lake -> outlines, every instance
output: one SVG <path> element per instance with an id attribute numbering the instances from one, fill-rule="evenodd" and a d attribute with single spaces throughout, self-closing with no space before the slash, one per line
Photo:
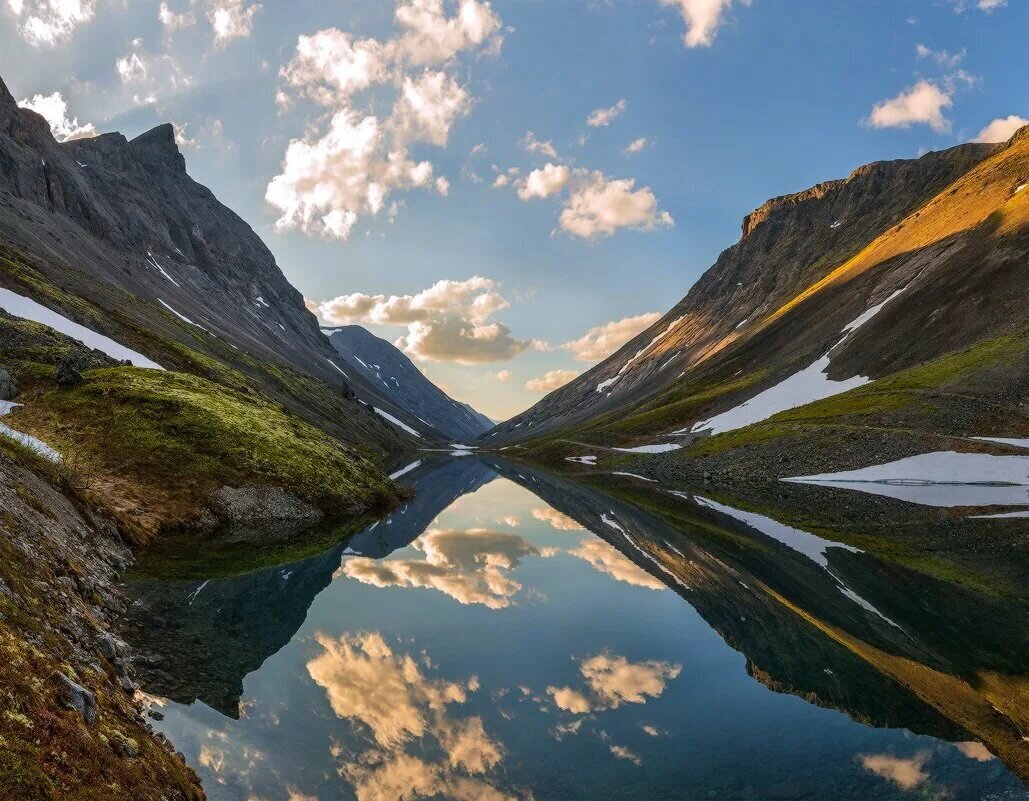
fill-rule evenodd
<path id="1" fill-rule="evenodd" d="M 153 721 L 198 772 L 212 801 L 395 801 L 420 798 L 473 799 L 1018 799 L 1027 798 L 1027 608 L 1020 568 L 979 554 L 969 572 L 982 580 L 955 581 L 923 543 L 1009 531 L 996 521 L 956 521 L 947 512 L 834 489 L 788 486 L 733 499 L 717 488 L 668 489 L 629 475 L 556 475 L 528 465 L 469 455 L 425 461 L 399 478 L 418 492 L 408 504 L 350 536 L 329 537 L 324 548 L 297 559 L 297 539 L 284 539 L 285 565 L 270 554 L 252 565 L 237 557 L 174 563 L 173 545 L 143 559 L 125 589 L 137 599 L 125 635 L 149 660 L 142 681 L 157 714 Z M 903 544 L 896 559 L 882 558 L 884 532 Z"/>

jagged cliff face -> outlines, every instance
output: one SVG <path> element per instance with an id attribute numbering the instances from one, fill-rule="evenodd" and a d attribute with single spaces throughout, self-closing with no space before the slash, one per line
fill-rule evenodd
<path id="1" fill-rule="evenodd" d="M 410 424 L 415 421 L 359 375 L 346 375 L 299 293 L 285 278 L 271 253 L 251 227 L 187 174 L 185 162 L 175 143 L 173 127 L 166 123 L 129 141 L 118 132 L 64 143 L 55 141 L 44 118 L 19 106 L 0 80 L 0 246 L 5 257 L 28 267 L 71 296 L 87 300 L 98 319 L 78 320 L 117 338 L 126 326 L 151 331 L 252 375 L 260 374 L 263 388 L 288 406 L 344 438 L 355 438 L 384 451 L 409 446 L 418 439 L 373 413 L 369 406 L 377 406 Z M 302 392 L 255 366 L 255 362 L 294 367 L 331 387 L 351 405 L 347 412 L 321 410 Z M 0 283 L 76 319 L 85 313 L 53 295 L 44 297 L 11 268 L 0 272 Z M 430 439 L 441 438 L 431 430 L 422 433 Z"/>
<path id="2" fill-rule="evenodd" d="M 392 344 L 372 334 L 360 326 L 344 326 L 327 330 L 331 344 L 354 373 L 361 375 L 420 420 L 459 443 L 472 442 L 484 432 L 493 427 L 492 421 L 465 404 L 455 401 L 425 377 L 409 358 Z"/>
<path id="3" fill-rule="evenodd" d="M 671 393 L 714 364 L 726 366 L 718 381 L 762 375 L 749 384 L 754 393 L 814 361 L 839 340 L 841 329 L 894 290 L 910 285 L 904 304 L 925 311 L 909 315 L 925 324 L 927 315 L 937 311 L 938 347 L 911 347 L 911 330 L 905 338 L 883 331 L 887 322 L 898 324 L 897 310 L 877 321 L 881 341 L 869 347 L 870 334 L 864 329 L 833 357 L 832 378 L 859 374 L 875 377 L 975 341 L 990 330 L 1015 325 L 1017 312 L 999 292 L 990 294 L 999 311 L 995 321 L 973 320 L 959 308 L 944 316 L 940 310 L 954 298 L 937 297 L 932 275 L 938 267 L 957 296 L 1003 285 L 1001 275 L 1011 278 L 1012 256 L 982 243 L 982 226 L 989 215 L 1013 197 L 1029 155 L 1025 140 L 1007 145 L 964 145 L 913 160 L 878 162 L 857 169 L 846 179 L 822 183 L 804 192 L 769 200 L 743 220 L 741 241 L 728 249 L 668 314 L 598 366 L 486 435 L 485 442 L 499 444 L 581 425 L 598 418 L 609 419 L 629 408 L 650 409 L 663 393 Z M 855 260 L 862 265 L 843 276 L 834 273 Z M 957 257 L 954 245 L 960 238 L 963 255 Z M 961 269 L 970 259 L 980 270 Z M 683 425 L 695 422 L 695 418 L 674 421 Z M 912 234 L 926 228 L 924 237 Z"/>

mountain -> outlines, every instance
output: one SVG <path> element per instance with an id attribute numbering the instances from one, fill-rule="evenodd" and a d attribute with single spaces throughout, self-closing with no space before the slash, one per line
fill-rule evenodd
<path id="1" fill-rule="evenodd" d="M 492 421 L 466 404 L 455 401 L 433 383 L 398 349 L 390 343 L 372 334 L 360 326 L 353 325 L 326 330 L 333 348 L 350 366 L 354 372 L 380 387 L 394 402 L 419 420 L 458 442 L 472 442 L 494 425 Z"/>
<path id="2" fill-rule="evenodd" d="M 662 440 L 681 457 L 704 457 L 755 444 L 740 429 L 747 424 L 763 444 L 747 450 L 748 459 L 773 442 L 803 446 L 800 427 L 818 440 L 801 410 L 816 410 L 821 425 L 847 420 L 849 426 L 917 431 L 921 441 L 932 434 L 967 435 L 1029 429 L 1024 406 L 1029 315 L 1025 268 L 1029 255 L 1029 131 L 1023 127 L 1008 143 L 963 145 L 916 159 L 873 163 L 855 170 L 849 177 L 766 202 L 743 220 L 740 241 L 728 249 L 668 314 L 596 367 L 487 434 L 483 442 L 498 446 L 534 437 L 537 448 L 557 456 L 583 446 L 646 446 Z M 811 447 L 806 455 L 831 460 L 861 453 L 860 437 L 846 448 Z M 789 432 L 774 431 L 764 418 L 796 406 Z M 847 394 L 809 406 L 803 404 L 846 390 Z"/>
<path id="3" fill-rule="evenodd" d="M 0 286 L 38 302 L 68 318 L 134 349 L 167 368 L 218 378 L 221 365 L 247 377 L 257 389 L 330 434 L 382 454 L 445 438 L 412 417 L 376 385 L 343 370 L 299 292 L 288 283 L 260 236 L 187 173 L 171 124 L 161 125 L 130 140 L 118 133 L 57 143 L 43 117 L 19 106 L 0 80 Z"/>

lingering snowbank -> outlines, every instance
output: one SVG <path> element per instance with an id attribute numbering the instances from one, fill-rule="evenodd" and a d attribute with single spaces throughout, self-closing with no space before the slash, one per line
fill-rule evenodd
<path id="1" fill-rule="evenodd" d="M 596 462 L 597 456 L 593 455 L 584 456 L 566 457 L 567 461 L 596 466 Z"/>
<path id="2" fill-rule="evenodd" d="M 205 327 L 195 322 L 183 314 L 179 312 L 163 300 L 158 297 L 158 301 L 163 307 L 174 315 L 188 324 L 201 329 L 208 333 L 211 333 Z"/>
<path id="3" fill-rule="evenodd" d="M 614 475 L 635 478 L 643 481 L 653 483 L 657 483 L 656 480 L 643 476 L 629 472 L 615 471 L 611 473 Z"/>
<path id="4" fill-rule="evenodd" d="M 613 448 L 613 450 L 630 453 L 639 453 L 654 454 L 667 452 L 681 449 L 682 445 L 671 443 L 657 443 L 655 444 L 645 445 L 628 448 Z"/>
<path id="5" fill-rule="evenodd" d="M 1013 438 L 991 437 L 972 437 L 972 439 L 1010 445 L 1016 447 L 1029 449 L 1029 438 Z"/>
<path id="6" fill-rule="evenodd" d="M 620 379 L 640 357 L 653 348 L 672 332 L 675 328 L 685 317 L 679 317 L 672 321 L 662 332 L 657 335 L 646 345 L 635 353 L 620 369 L 614 377 L 606 380 L 597 385 L 596 392 L 601 393 Z"/>
<path id="7" fill-rule="evenodd" d="M 103 335 L 97 333 L 72 321 L 32 300 L 0 287 L 0 307 L 11 315 L 47 326 L 82 343 L 89 348 L 101 351 L 111 358 L 121 361 L 128 361 L 137 367 L 164 370 L 159 364 Z"/>
<path id="8" fill-rule="evenodd" d="M 373 407 L 374 411 L 385 419 L 409 433 L 417 437 L 421 438 L 422 435 L 414 429 L 392 415 L 377 407 Z"/>
<path id="9" fill-rule="evenodd" d="M 1029 505 L 1029 457 L 947 452 L 929 453 L 850 471 L 786 478 L 789 482 L 831 485 L 930 506 L 943 507 L 1009 505 L 1014 506 Z"/>
<path id="10" fill-rule="evenodd" d="M 869 383 L 871 379 L 859 375 L 842 381 L 833 381 L 827 377 L 831 352 L 844 343 L 851 335 L 874 317 L 889 303 L 906 290 L 906 286 L 894 292 L 879 304 L 868 309 L 841 330 L 842 338 L 823 356 L 811 365 L 732 409 L 673 433 L 678 434 L 692 433 L 706 430 L 713 434 L 724 433 L 768 419 L 776 414 L 842 393 Z"/>
<path id="11" fill-rule="evenodd" d="M 22 432 L 0 423 L 0 434 L 16 441 L 32 450 L 41 456 L 53 462 L 60 462 L 62 458 L 59 452 L 40 440 L 26 433 Z M 7 401 L 0 401 L 0 417 L 9 414 L 11 410 L 21 405 Z"/>

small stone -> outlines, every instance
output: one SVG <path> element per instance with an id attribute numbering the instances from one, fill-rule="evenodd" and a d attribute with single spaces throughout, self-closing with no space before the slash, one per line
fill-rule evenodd
<path id="1" fill-rule="evenodd" d="M 119 738 L 114 741 L 114 750 L 120 755 L 127 758 L 133 758 L 138 757 L 140 752 L 137 742 L 130 738 Z"/>
<path id="2" fill-rule="evenodd" d="M 57 368 L 55 374 L 55 380 L 58 385 L 65 388 L 73 387 L 80 384 L 85 380 L 77 368 L 77 364 L 73 358 L 67 356 L 62 359 Z"/>
<path id="3" fill-rule="evenodd" d="M 94 694 L 89 690 L 76 683 L 63 674 L 57 673 L 54 678 L 58 684 L 61 703 L 68 708 L 78 712 L 89 727 L 96 722 L 99 712 Z"/>
<path id="4" fill-rule="evenodd" d="M 165 717 L 163 713 L 157 710 L 151 709 L 148 713 L 151 718 L 157 721 L 162 721 Z"/>

